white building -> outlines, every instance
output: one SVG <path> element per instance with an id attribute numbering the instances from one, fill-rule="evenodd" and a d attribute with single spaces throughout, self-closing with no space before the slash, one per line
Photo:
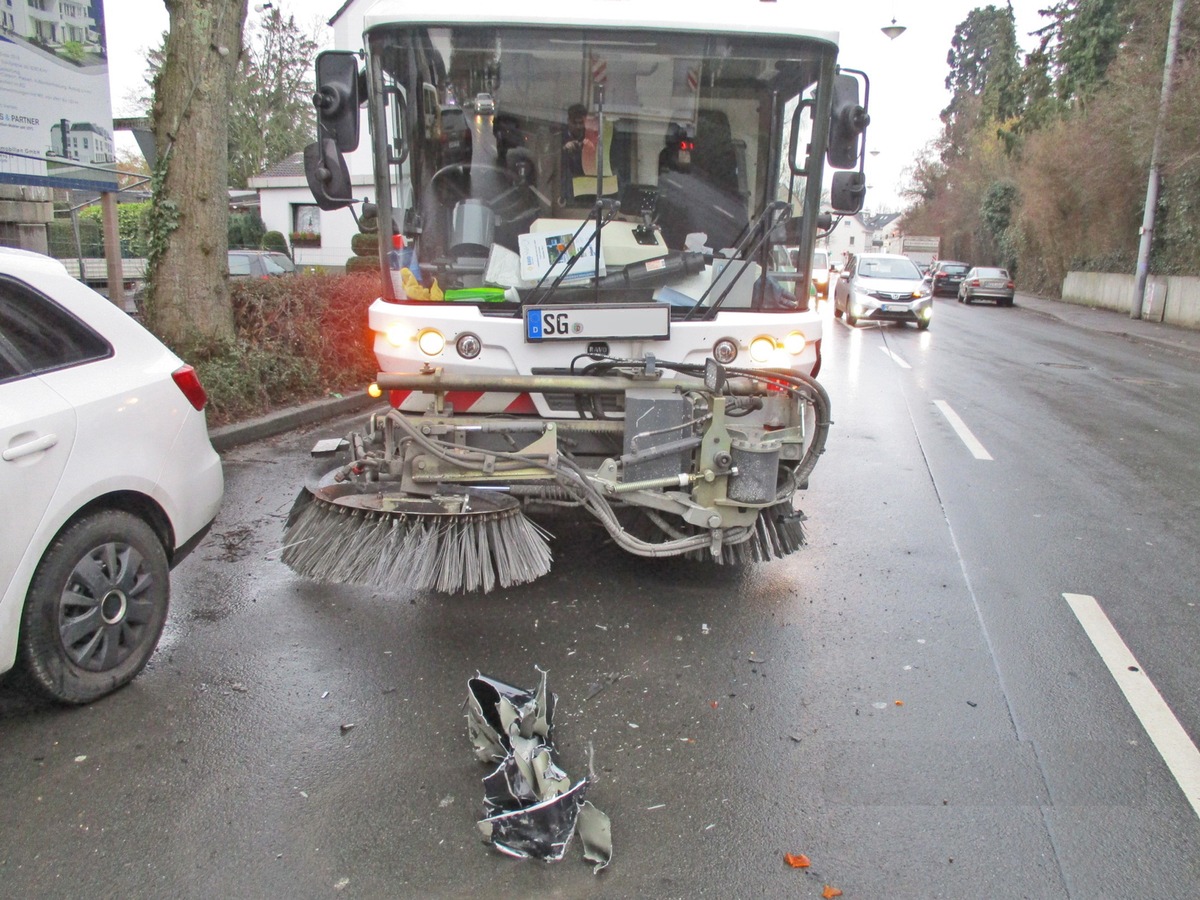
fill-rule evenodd
<path id="1" fill-rule="evenodd" d="M 842 268 L 850 255 L 871 252 L 885 252 L 886 240 L 892 225 L 899 217 L 900 213 L 867 213 L 861 212 L 852 217 L 844 218 L 830 236 L 823 242 L 829 248 L 831 261 L 838 269 Z"/>
<path id="2" fill-rule="evenodd" d="M 0 0 L 0 31 L 38 42 L 52 48 L 57 48 L 68 42 L 80 43 L 88 52 L 99 52 L 99 34 L 87 0 Z"/>

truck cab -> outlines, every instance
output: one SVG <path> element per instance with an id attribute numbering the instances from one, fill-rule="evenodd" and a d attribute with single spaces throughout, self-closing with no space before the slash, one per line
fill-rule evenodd
<path id="1" fill-rule="evenodd" d="M 343 154 L 358 146 L 358 106 L 367 106 L 377 199 L 358 213 L 362 230 L 377 233 L 381 292 L 367 314 L 381 373 L 372 390 L 391 407 L 348 443 L 353 455 L 315 495 L 316 506 L 403 509 L 406 523 L 427 515 L 420 503 L 466 490 L 513 498 L 524 507 L 573 504 L 595 516 L 618 544 L 636 554 L 741 561 L 789 554 L 801 544 L 796 495 L 807 486 L 830 424 L 828 398 L 818 383 L 823 323 L 810 302 L 814 243 L 841 216 L 862 208 L 866 74 L 838 69 L 836 34 L 806 28 L 773 4 L 751 4 L 734 14 L 676 0 L 645 4 L 614 0 L 558 10 L 525 0 L 497 5 L 468 0 L 427 4 L 381 0 L 364 17 L 364 67 L 358 54 L 325 52 L 317 60 L 318 139 L 304 154 L 316 203 L 328 210 L 354 204 Z M 494 115 L 476 113 L 470 161 L 447 163 L 426 131 L 449 97 L 498 97 Z M 825 165 L 833 167 L 830 211 L 820 209 Z M 319 554 L 316 562 L 289 565 L 312 574 L 332 568 Z M 484 504 L 481 493 L 451 516 L 457 522 Z M 639 512 L 646 537 L 624 521 Z"/>

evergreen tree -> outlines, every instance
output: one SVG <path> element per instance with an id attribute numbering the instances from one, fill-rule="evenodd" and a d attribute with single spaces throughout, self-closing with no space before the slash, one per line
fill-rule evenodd
<path id="1" fill-rule="evenodd" d="M 232 95 L 229 118 L 230 187 L 246 187 L 250 178 L 302 149 L 315 132 L 315 111 L 311 100 L 314 90 L 312 79 L 317 45 L 315 38 L 298 27 L 293 16 L 283 16 L 276 7 L 266 15 L 261 29 L 248 40 L 240 58 Z"/>

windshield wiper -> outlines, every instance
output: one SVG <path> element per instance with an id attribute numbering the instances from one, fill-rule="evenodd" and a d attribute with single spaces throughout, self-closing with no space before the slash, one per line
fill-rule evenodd
<path id="1" fill-rule="evenodd" d="M 769 237 L 776 223 L 772 221 L 776 214 L 789 208 L 787 201 L 777 200 L 767 205 L 752 226 L 748 227 L 734 249 L 734 256 L 726 258 L 727 263 L 725 267 L 683 317 L 685 321 L 696 318 L 695 314 L 703 308 L 706 301 L 718 281 L 729 271 L 733 269 L 735 261 L 740 259 L 740 265 L 711 306 L 704 310 L 703 319 L 710 320 L 714 318 L 735 285 Z M 750 248 L 746 246 L 752 236 L 757 233 L 760 235 Z M 766 269 L 762 276 L 765 281 Z"/>

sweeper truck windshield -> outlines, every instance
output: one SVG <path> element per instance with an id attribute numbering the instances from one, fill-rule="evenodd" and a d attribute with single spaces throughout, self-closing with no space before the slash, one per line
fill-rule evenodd
<path id="1" fill-rule="evenodd" d="M 483 590 L 536 578 L 550 566 L 544 531 L 526 516 L 549 507 L 590 513 L 617 543 L 634 554 L 739 562 L 787 555 L 803 543 L 796 501 L 822 451 L 829 422 L 829 400 L 818 383 L 822 321 L 809 304 L 811 249 L 837 216 L 861 208 L 866 76 L 837 70 L 835 35 L 799 29 L 771 4 L 750 5 L 739 21 L 697 22 L 695 7 L 674 1 L 650 5 L 617 0 L 562 8 L 518 1 L 503 8 L 468 2 L 417 11 L 417 4 L 384 1 L 367 12 L 365 66 L 355 54 L 323 53 L 317 64 L 318 140 L 305 151 L 309 183 L 323 210 L 355 205 L 345 155 L 359 146 L 359 107 L 368 110 L 376 197 L 356 212 L 381 277 L 381 294 L 368 313 L 381 375 L 372 389 L 389 407 L 343 445 L 350 458 L 302 495 L 291 517 L 284 560 L 309 577 L 377 583 L 382 575 L 436 590 Z M 825 162 L 840 170 L 830 188 L 833 210 L 820 209 Z M 778 267 L 779 247 L 792 248 L 801 264 Z"/>

